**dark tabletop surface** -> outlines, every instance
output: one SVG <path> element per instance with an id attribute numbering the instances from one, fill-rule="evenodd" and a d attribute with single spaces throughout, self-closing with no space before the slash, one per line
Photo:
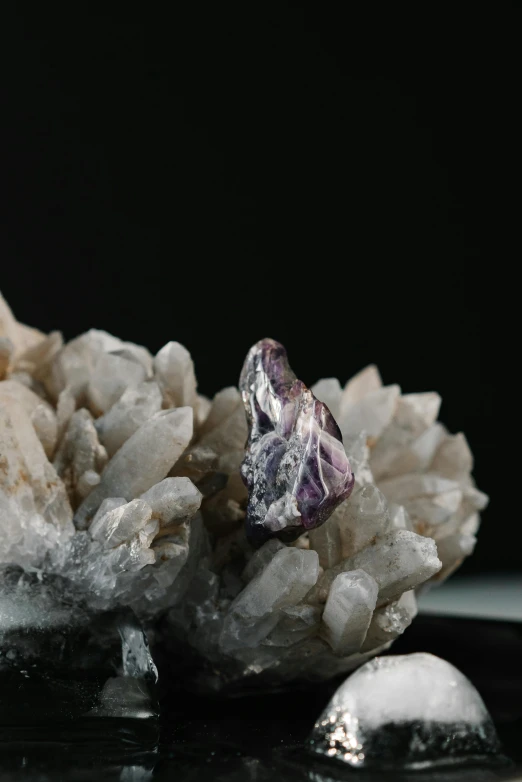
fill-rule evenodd
<path id="1" fill-rule="evenodd" d="M 346 779 L 397 781 L 421 779 L 431 782 L 496 782 L 502 780 L 522 780 L 522 623 L 420 616 L 393 647 L 393 653 L 428 651 L 444 658 L 462 670 L 478 688 L 495 721 L 509 763 L 495 768 L 476 768 L 420 773 L 360 772 L 313 760 L 300 749 L 316 718 L 331 696 L 336 683 L 289 692 L 224 700 L 188 694 L 174 685 L 165 697 L 159 725 L 97 721 L 92 733 L 73 734 L 70 729 L 51 725 L 44 731 L 0 728 L 0 780 L 121 780 L 128 782 L 171 779 L 177 782 L 243 782 L 273 780 L 284 782 L 333 782 Z"/>

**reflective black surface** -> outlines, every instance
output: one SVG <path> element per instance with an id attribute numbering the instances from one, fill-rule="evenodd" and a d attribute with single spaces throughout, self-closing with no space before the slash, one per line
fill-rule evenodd
<path id="1" fill-rule="evenodd" d="M 522 779 L 522 624 L 429 617 L 420 616 L 393 649 L 394 654 L 428 650 L 457 665 L 478 688 L 494 718 L 507 760 L 497 767 L 411 773 L 392 772 L 375 776 L 367 772 L 357 772 L 311 758 L 300 747 L 336 684 L 262 696 L 224 700 L 187 694 L 180 689 L 172 671 L 170 691 L 165 696 L 161 721 L 98 720 L 90 727 L 79 730 L 49 724 L 45 729 L 0 729 L 0 780 L 121 780 L 125 781 L 154 780 L 237 782 L 276 780 L 283 782 L 332 782 L 359 777 L 367 782 L 384 779 L 393 782 L 420 779 L 432 782 L 492 782 Z"/>

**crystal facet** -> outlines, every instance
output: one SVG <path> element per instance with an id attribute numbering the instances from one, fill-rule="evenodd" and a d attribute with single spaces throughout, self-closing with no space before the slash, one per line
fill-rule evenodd
<path id="1" fill-rule="evenodd" d="M 247 531 L 250 539 L 261 542 L 274 535 L 290 540 L 297 537 L 304 531 L 316 528 L 326 521 L 338 504 L 348 497 L 354 485 L 354 476 L 343 447 L 341 433 L 328 407 L 317 399 L 295 375 L 289 366 L 285 349 L 282 345 L 271 339 L 264 339 L 252 347 L 247 356 L 240 378 L 240 386 L 251 433 L 242 467 L 242 476 L 249 491 L 247 514 Z"/>

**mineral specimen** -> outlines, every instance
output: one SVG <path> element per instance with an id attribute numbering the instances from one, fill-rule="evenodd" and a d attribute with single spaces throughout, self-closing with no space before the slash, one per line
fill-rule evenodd
<path id="1" fill-rule="evenodd" d="M 88 612 L 132 610 L 176 661 L 179 670 L 188 665 L 201 686 L 234 690 L 281 685 L 296 679 L 322 680 L 353 669 L 388 646 L 409 625 L 416 613 L 415 590 L 451 572 L 472 548 L 480 510 L 487 501 L 470 479 L 471 456 L 462 435 L 451 436 L 435 421 L 439 400 L 436 394 L 401 395 L 398 386 L 383 387 L 375 367 L 360 373 L 342 389 L 337 380 L 322 380 L 310 391 L 290 372 L 283 347 L 265 339 L 250 351 L 240 381 L 249 421 L 238 388 L 228 386 L 210 401 L 198 393 L 192 360 L 185 347 L 170 341 L 154 358 L 147 349 L 94 329 L 65 344 L 57 331 L 47 336 L 18 323 L 0 296 L 0 562 L 57 579 Z"/>
<path id="2" fill-rule="evenodd" d="M 438 766 L 477 763 L 481 765 L 498 757 L 499 744 L 492 721 L 480 696 L 468 679 L 449 663 L 430 654 L 416 654 L 377 658 L 365 664 L 343 683 L 315 724 L 309 744 L 310 749 L 319 755 L 337 760 L 356 768 L 403 769 L 417 769 Z"/>
<path id="3" fill-rule="evenodd" d="M 158 713 L 156 692 L 157 670 L 150 653 L 146 636 L 132 611 L 125 608 L 112 612 L 98 612 L 90 610 L 82 599 L 81 593 L 59 576 L 25 572 L 18 566 L 0 566 L 0 726 L 45 726 L 52 722 L 62 724 L 70 720 L 77 721 L 79 731 L 83 719 L 92 725 L 92 718 L 98 716 L 146 719 L 155 718 Z"/>
<path id="4" fill-rule="evenodd" d="M 241 473 L 249 492 L 246 521 L 249 538 L 261 541 L 274 534 L 291 541 L 304 531 L 312 529 L 322 524 L 339 504 L 350 495 L 354 484 L 354 478 L 342 442 L 341 433 L 328 407 L 317 400 L 309 389 L 296 378 L 289 365 L 284 347 L 273 340 L 264 339 L 252 347 L 245 361 L 240 380 L 240 387 L 250 428 L 250 435 Z"/>
<path id="5" fill-rule="evenodd" d="M 488 497 L 476 488 L 471 475 L 473 458 L 465 437 L 461 432 L 451 436 L 442 424 L 436 421 L 441 401 L 440 396 L 433 392 L 401 395 L 398 385 L 383 386 L 377 368 L 371 365 L 350 380 L 343 389 L 337 379 L 322 380 L 311 388 L 314 394 L 328 403 L 337 420 L 355 471 L 356 487 L 353 500 L 358 501 L 358 482 L 366 483 L 370 475 L 362 480 L 360 466 L 350 451 L 363 429 L 371 477 L 392 509 L 403 508 L 403 527 L 435 540 L 442 568 L 436 577 L 439 581 L 451 574 L 473 550 L 480 521 L 478 513 L 487 505 Z"/>

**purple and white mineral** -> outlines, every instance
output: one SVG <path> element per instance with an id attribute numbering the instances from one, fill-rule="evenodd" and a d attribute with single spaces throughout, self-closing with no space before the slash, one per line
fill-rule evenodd
<path id="1" fill-rule="evenodd" d="M 339 504 L 350 495 L 354 484 L 354 476 L 344 449 L 340 430 L 328 407 L 316 399 L 312 392 L 295 375 L 289 365 L 285 348 L 273 339 L 264 339 L 255 344 L 247 355 L 240 378 L 240 388 L 247 415 L 250 433 L 241 473 L 249 492 L 246 523 L 248 536 L 253 543 L 261 544 L 274 535 L 289 542 L 307 530 L 315 528 L 325 522 Z"/>

